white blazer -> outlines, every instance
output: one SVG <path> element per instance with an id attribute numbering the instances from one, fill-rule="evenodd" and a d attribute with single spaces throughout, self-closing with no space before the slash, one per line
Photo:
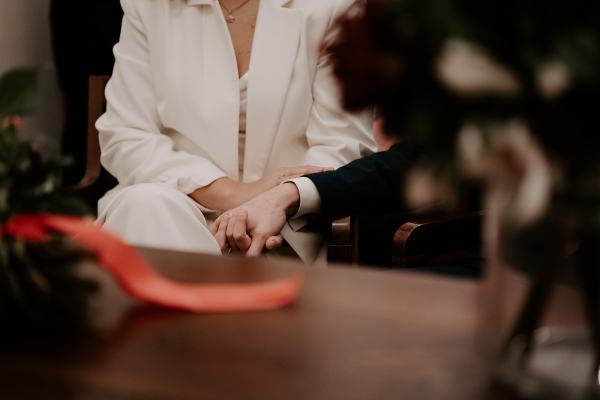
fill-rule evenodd
<path id="1" fill-rule="evenodd" d="M 231 40 L 218 0 L 120 0 L 125 13 L 120 41 L 114 48 L 116 61 L 114 71 L 106 90 L 107 111 L 97 122 L 104 167 L 119 180 L 119 188 L 140 183 L 159 182 L 166 183 L 187 194 L 222 177 L 238 178 L 238 134 L 240 95 L 237 65 Z M 331 29 L 338 15 L 349 7 L 353 0 L 261 0 L 252 51 L 248 77 L 246 141 L 243 181 L 259 180 L 265 173 L 282 166 L 311 165 L 338 167 L 375 150 L 369 114 L 351 115 L 342 111 L 337 88 L 328 58 L 320 49 L 333 34 Z M 293 239 L 287 238 L 291 245 L 300 253 Z"/>

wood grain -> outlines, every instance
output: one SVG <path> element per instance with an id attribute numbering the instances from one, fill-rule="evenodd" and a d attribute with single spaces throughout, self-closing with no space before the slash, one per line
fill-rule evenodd
<path id="1" fill-rule="evenodd" d="M 475 343 L 476 323 L 477 285 L 471 282 L 407 273 L 332 267 L 306 269 L 306 281 L 299 301 L 293 306 L 274 312 L 235 314 L 197 315 L 146 308 L 126 298 L 109 282 L 91 306 L 92 321 L 97 328 L 95 334 L 64 343 L 2 347 L 0 359 L 0 380 L 2 398 L 38 399 L 272 399 L 478 399 L 485 393 L 485 376 Z M 221 282 L 271 279 L 303 266 L 294 262 L 277 258 L 249 259 L 186 254 L 145 249 L 142 254 L 160 271 L 174 278 L 188 281 Z"/>

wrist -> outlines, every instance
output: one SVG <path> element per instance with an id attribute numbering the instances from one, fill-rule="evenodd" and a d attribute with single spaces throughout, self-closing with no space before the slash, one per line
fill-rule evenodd
<path id="1" fill-rule="evenodd" d="M 287 217 L 292 216 L 298 212 L 300 201 L 300 194 L 298 189 L 296 185 L 292 182 L 286 182 L 276 187 L 276 189 L 279 193 L 278 200 L 276 206 L 284 210 Z"/>
<path id="2" fill-rule="evenodd" d="M 238 189 L 239 182 L 233 180 L 227 177 L 223 177 L 218 179 L 206 186 L 200 188 L 191 193 L 190 197 L 200 204 L 211 209 L 225 210 L 231 208 L 235 200 L 235 196 L 239 190 Z"/>

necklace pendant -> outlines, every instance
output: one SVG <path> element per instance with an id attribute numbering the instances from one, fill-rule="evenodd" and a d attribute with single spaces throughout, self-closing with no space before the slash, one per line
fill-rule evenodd
<path id="1" fill-rule="evenodd" d="M 234 23 L 236 19 L 235 18 L 232 14 L 228 14 L 226 17 L 226 21 L 230 24 Z"/>

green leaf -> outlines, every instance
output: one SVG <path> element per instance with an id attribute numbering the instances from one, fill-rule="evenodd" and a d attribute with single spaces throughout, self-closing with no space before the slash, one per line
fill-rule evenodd
<path id="1" fill-rule="evenodd" d="M 36 68 L 25 68 L 12 70 L 4 74 L 0 79 L 0 118 L 9 115 L 25 115 L 33 113 L 35 109 L 37 98 L 38 76 L 38 72 Z"/>

